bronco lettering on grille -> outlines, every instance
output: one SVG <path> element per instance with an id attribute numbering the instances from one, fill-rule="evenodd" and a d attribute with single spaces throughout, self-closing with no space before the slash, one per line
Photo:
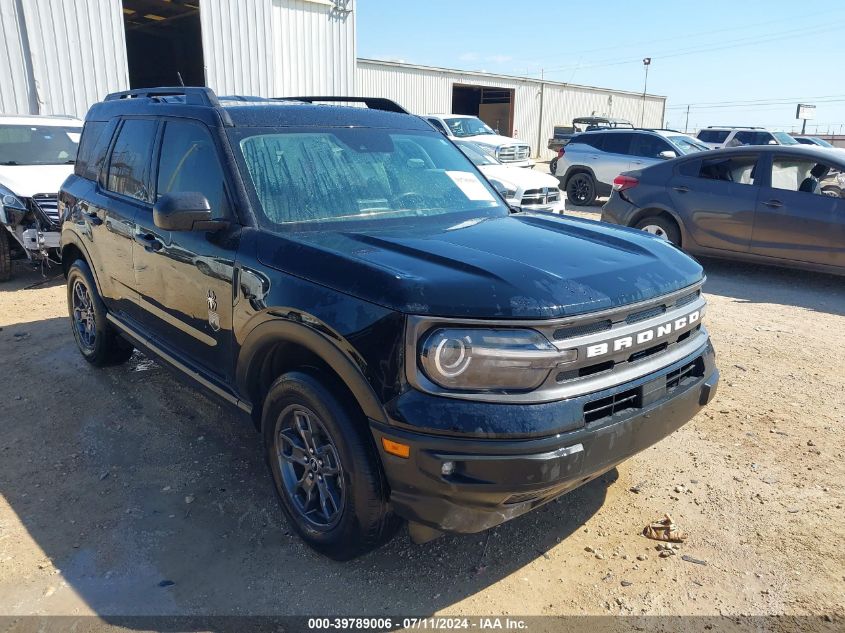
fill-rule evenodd
<path id="1" fill-rule="evenodd" d="M 586 348 L 586 355 L 588 359 L 616 352 L 662 338 L 694 324 L 700 320 L 701 312 L 697 310 L 683 317 L 677 318 L 652 328 L 605 342 L 591 345 Z"/>

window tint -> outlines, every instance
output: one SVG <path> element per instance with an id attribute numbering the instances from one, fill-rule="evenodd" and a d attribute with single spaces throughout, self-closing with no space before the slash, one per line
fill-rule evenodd
<path id="1" fill-rule="evenodd" d="M 740 145 L 766 145 L 775 140 L 774 138 L 769 132 L 763 131 L 738 131 L 735 135 L 731 142 L 736 141 Z"/>
<path id="2" fill-rule="evenodd" d="M 772 188 L 822 195 L 822 184 L 830 175 L 832 170 L 828 165 L 811 160 L 786 157 L 776 157 L 773 161 L 771 179 Z"/>
<path id="3" fill-rule="evenodd" d="M 603 151 L 608 153 L 623 154 L 629 154 L 632 138 L 634 135 L 630 133 L 607 133 L 602 135 L 604 136 Z"/>
<path id="4" fill-rule="evenodd" d="M 573 137 L 570 142 L 583 144 L 601 150 L 603 146 L 605 134 L 581 134 Z"/>
<path id="5" fill-rule="evenodd" d="M 716 144 L 723 143 L 730 133 L 726 130 L 714 130 L 706 129 L 699 131 L 697 138 L 703 142 Z"/>
<path id="6" fill-rule="evenodd" d="M 701 161 L 701 167 L 699 175 L 702 179 L 717 180 L 747 185 L 755 185 L 757 156 L 740 156 L 738 157 L 709 159 Z"/>
<path id="7" fill-rule="evenodd" d="M 673 147 L 666 141 L 658 136 L 650 134 L 634 134 L 634 141 L 631 153 L 636 156 L 651 158 L 660 158 L 660 153 L 664 151 L 672 151 L 676 156 L 680 154 L 677 149 Z"/>
<path id="8" fill-rule="evenodd" d="M 691 160 L 682 163 L 678 167 L 678 173 L 681 175 L 693 177 L 699 177 L 701 170 L 702 160 Z"/>
<path id="9" fill-rule="evenodd" d="M 151 153 L 157 126 L 157 122 L 150 120 L 129 119 L 124 121 L 119 133 L 112 152 L 108 169 L 107 188 L 111 191 L 150 203 L 151 198 L 147 189 L 148 172 Z"/>
<path id="10" fill-rule="evenodd" d="M 180 192 L 198 192 L 203 194 L 210 203 L 213 218 L 222 218 L 227 216 L 229 211 L 224 186 L 224 173 L 218 158 L 217 151 L 209 132 L 202 124 L 190 122 L 176 122 L 168 121 L 165 126 L 160 155 L 156 193 L 157 198 L 169 193 Z"/>
<path id="11" fill-rule="evenodd" d="M 442 123 L 439 120 L 431 118 L 427 120 L 436 128 L 436 129 L 444 134 L 448 134 L 446 129 Z"/>
<path id="12" fill-rule="evenodd" d="M 95 155 L 95 149 L 101 146 L 100 139 L 104 130 L 107 126 L 107 122 L 94 121 L 90 121 L 85 123 L 81 137 L 75 167 L 75 174 L 79 176 L 91 179 L 96 179 L 97 170 L 94 170 L 94 165 L 97 161 Z M 102 159 L 102 153 L 99 158 Z"/>

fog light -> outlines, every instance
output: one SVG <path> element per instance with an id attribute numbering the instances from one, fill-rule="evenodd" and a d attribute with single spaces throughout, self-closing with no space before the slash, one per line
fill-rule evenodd
<path id="1" fill-rule="evenodd" d="M 442 475 L 447 476 L 452 475 L 455 470 L 455 463 L 451 461 L 443 462 L 441 469 Z"/>

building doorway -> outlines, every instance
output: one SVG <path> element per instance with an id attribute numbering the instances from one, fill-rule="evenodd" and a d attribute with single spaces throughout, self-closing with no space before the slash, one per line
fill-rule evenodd
<path id="1" fill-rule="evenodd" d="M 514 108 L 514 89 L 453 84 L 452 113 L 477 116 L 489 126 L 504 136 L 513 136 Z"/>
<path id="2" fill-rule="evenodd" d="M 123 15 L 126 38 L 127 54 L 130 87 L 134 89 L 161 86 L 205 86 L 205 78 L 201 28 L 199 10 L 199 0 L 123 0 Z"/>

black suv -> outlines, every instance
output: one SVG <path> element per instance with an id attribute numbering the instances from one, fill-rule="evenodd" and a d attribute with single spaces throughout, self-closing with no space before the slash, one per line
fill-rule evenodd
<path id="1" fill-rule="evenodd" d="M 351 98 L 283 100 L 217 97 L 207 88 L 135 90 L 111 95 L 88 112 L 75 171 L 61 188 L 62 252 L 74 336 L 85 359 L 98 366 L 124 361 L 137 346 L 253 419 L 263 435 L 267 459 L 283 510 L 303 538 L 317 550 L 342 560 L 382 543 L 404 517 L 417 543 L 443 532 L 478 532 L 524 513 L 596 477 L 680 427 L 713 397 L 718 378 L 713 349 L 703 325 L 702 268 L 673 246 L 644 233 L 589 221 L 511 209 L 459 149 L 425 122 L 383 99 L 361 99 L 369 108 L 311 103 Z"/>

